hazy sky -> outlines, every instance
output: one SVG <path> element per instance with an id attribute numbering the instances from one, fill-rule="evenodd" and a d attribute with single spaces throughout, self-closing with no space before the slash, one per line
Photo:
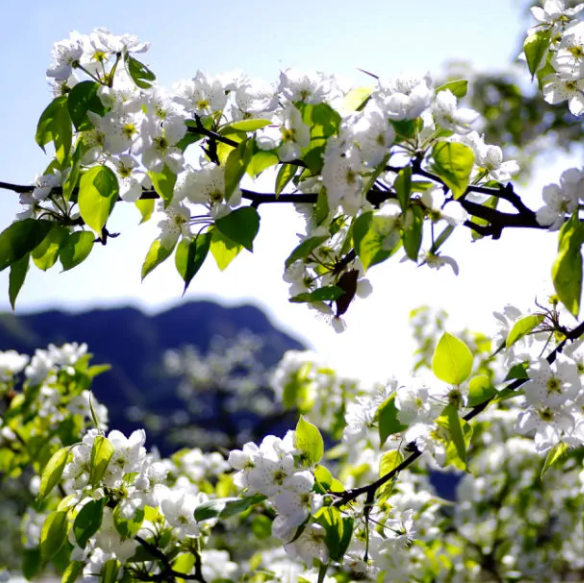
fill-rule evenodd
<path id="1" fill-rule="evenodd" d="M 3 33 L 0 42 L 0 69 L 4 74 L 0 105 L 2 113 L 2 139 L 0 143 L 0 180 L 29 184 L 49 161 L 34 142 L 35 123 L 51 98 L 45 79 L 52 43 L 66 37 L 72 29 L 86 34 L 99 25 L 117 34 L 131 32 L 153 44 L 145 59 L 164 86 L 195 74 L 198 69 L 214 74 L 239 68 L 249 74 L 269 80 L 276 79 L 280 68 L 317 69 L 348 77 L 358 84 L 368 83 L 357 67 L 390 77 L 409 70 L 439 74 L 444 61 L 464 59 L 481 69 L 504 69 L 516 56 L 519 38 L 527 26 L 518 2 L 499 0 L 483 2 L 464 0 L 373 1 L 315 0 L 311 2 L 201 1 L 102 0 L 98 2 L 24 0 L 18 3 L 6 0 L 0 4 Z M 399 263 L 396 258 L 370 271 L 375 293 L 366 301 L 355 302 L 348 314 L 349 331 L 339 336 L 304 307 L 288 303 L 287 285 L 281 280 L 283 261 L 293 247 L 301 225 L 287 208 L 261 208 L 262 226 L 252 255 L 244 251 L 222 275 L 210 260 L 192 284 L 184 299 L 210 297 L 226 303 L 252 302 L 266 310 L 274 322 L 305 341 L 347 372 L 380 378 L 407 371 L 408 339 L 407 317 L 410 310 L 422 304 L 443 305 L 453 316 L 454 324 L 479 329 L 491 325 L 491 311 L 510 301 L 527 306 L 532 300 L 542 279 L 548 275 L 555 248 L 554 237 L 543 233 L 505 233 L 501 241 L 471 244 L 468 230 L 451 240 L 445 250 L 460 260 L 461 276 Z M 116 208 L 110 230 L 121 230 L 123 234 L 105 247 L 97 246 L 85 264 L 68 273 L 32 271 L 18 300 L 17 313 L 51 307 L 74 309 L 107 305 L 133 304 L 152 311 L 180 302 L 182 287 L 171 261 L 156 270 L 141 285 L 139 273 L 142 261 L 156 233 L 155 225 L 137 226 L 139 215 L 130 206 L 121 212 Z M 542 182 L 555 179 L 566 161 L 545 164 L 533 186 L 522 191 L 536 208 Z M 7 227 L 18 208 L 16 195 L 0 190 L 0 228 Z M 0 275 L 0 309 L 9 309 L 7 297 L 8 270 Z"/>

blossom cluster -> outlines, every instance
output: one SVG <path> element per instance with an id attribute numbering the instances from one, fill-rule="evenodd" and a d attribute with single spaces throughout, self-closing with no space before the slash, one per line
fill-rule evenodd
<path id="1" fill-rule="evenodd" d="M 130 35 L 116 36 L 101 28 L 88 35 L 75 34 L 55 44 L 47 75 L 57 96 L 39 121 L 38 143 L 55 140 L 57 159 L 37 181 L 34 191 L 21 194 L 25 209 L 19 217 L 57 221 L 72 232 L 85 222 L 102 238 L 105 224 L 102 215 L 96 218 L 72 194 L 91 170 L 100 173 L 99 189 L 116 183 L 115 192 L 123 201 L 135 203 L 147 192 L 160 197 L 157 214 L 160 232 L 147 257 L 142 272 L 143 277 L 171 254 L 180 241 L 202 252 L 195 274 L 210 247 L 219 267 L 223 270 L 244 246 L 250 250 L 260 222 L 255 209 L 262 196 L 299 195 L 295 207 L 305 220 L 305 231 L 286 262 L 284 278 L 290 285 L 290 298 L 326 314 L 338 332 L 346 328 L 342 318 L 354 296 L 365 297 L 372 291 L 365 272 L 372 264 L 382 262 L 404 247 L 406 259 L 437 268 L 450 264 L 457 273 L 456 260 L 439 253 L 433 233 L 423 227 L 426 221 L 452 227 L 467 223 L 468 215 L 457 199 L 468 186 L 507 181 L 519 169 L 514 161 L 504 161 L 501 148 L 483 142 L 480 114 L 458 103 L 466 93 L 466 81 L 455 81 L 436 87 L 430 75 L 405 74 L 392 81 L 379 77 L 373 87 L 349 89 L 331 75 L 284 69 L 272 84 L 236 72 L 212 77 L 198 70 L 192 78 L 177 82 L 170 91 L 158 85 L 152 72 L 134 56 L 147 51 L 149 45 Z M 54 119 L 47 112 L 66 104 L 75 126 L 73 152 L 63 154 L 52 130 L 42 129 Z M 253 193 L 244 187 L 279 166 L 274 194 Z M 456 148 L 461 182 L 450 186 L 447 167 L 437 153 Z M 403 172 L 435 171 L 433 182 L 413 182 Z M 154 211 L 150 196 L 139 207 L 146 221 Z M 192 276 L 177 261 L 177 268 L 188 285 Z M 361 238 L 374 238 L 376 249 L 360 245 Z M 301 203 L 302 197 L 311 196 L 317 203 Z M 255 201 L 250 209 L 242 203 L 245 198 Z M 462 188 L 461 193 L 449 192 L 449 188 Z M 104 218 L 113 211 L 114 199 Z"/>

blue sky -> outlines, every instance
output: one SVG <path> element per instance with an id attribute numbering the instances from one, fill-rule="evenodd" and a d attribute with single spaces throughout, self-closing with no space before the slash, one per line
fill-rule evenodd
<path id="1" fill-rule="evenodd" d="M 518 40 L 528 26 L 518 1 L 471 2 L 462 0 L 372 1 L 317 0 L 288 3 L 232 0 L 209 2 L 175 0 L 157 1 L 44 2 L 26 0 L 0 4 L 3 32 L 0 42 L 0 68 L 4 75 L 0 104 L 3 138 L 0 142 L 0 180 L 29 184 L 49 161 L 34 142 L 36 120 L 51 98 L 45 79 L 52 43 L 68 36 L 71 29 L 86 33 L 100 25 L 118 34 L 128 31 L 153 44 L 145 59 L 164 86 L 195 74 L 198 69 L 214 74 L 236 69 L 269 80 L 276 78 L 280 68 L 318 69 L 350 78 L 357 84 L 368 83 L 357 67 L 390 77 L 409 70 L 439 74 L 445 61 L 465 59 L 480 69 L 504 69 L 517 54 Z M 303 307 L 288 304 L 286 285 L 281 281 L 282 265 L 301 227 L 288 209 L 262 209 L 262 226 L 254 255 L 240 256 L 223 275 L 208 264 L 193 282 L 185 298 L 212 297 L 231 304 L 250 300 L 267 310 L 274 321 L 312 344 L 334 362 L 352 372 L 382 377 L 404 368 L 408 310 L 424 303 L 445 304 L 457 322 L 477 328 L 489 323 L 491 309 L 500 308 L 506 299 L 530 302 L 535 293 L 532 289 L 550 269 L 533 270 L 525 250 L 541 245 L 543 262 L 552 260 L 555 242 L 541 234 L 512 234 L 493 244 L 478 243 L 471 248 L 467 232 L 453 241 L 448 248 L 460 260 L 462 273 L 458 279 L 444 271 L 434 272 L 392 262 L 370 271 L 375 294 L 351 308 L 348 331 L 339 337 Z M 138 214 L 133 208 L 124 208 L 111 226 L 123 234 L 105 247 L 95 248 L 88 262 L 69 273 L 60 274 L 58 266 L 46 274 L 34 270 L 22 291 L 17 312 L 59 306 L 72 309 L 129 302 L 153 311 L 181 301 L 181 283 L 171 265 L 164 265 L 141 284 L 138 270 L 156 231 L 152 224 L 137 228 Z M 19 208 L 15 195 L 0 190 L 0 228 L 5 228 Z M 0 309 L 8 309 L 7 272 L 0 274 Z M 545 168 L 539 181 L 555 178 L 559 171 L 557 165 Z M 485 265 L 500 267 L 495 275 Z M 360 359 L 351 357 L 361 350 Z"/>

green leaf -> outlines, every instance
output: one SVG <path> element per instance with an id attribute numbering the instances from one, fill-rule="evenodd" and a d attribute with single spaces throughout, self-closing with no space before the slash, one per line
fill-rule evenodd
<path id="1" fill-rule="evenodd" d="M 297 260 L 304 259 L 309 256 L 311 252 L 323 243 L 328 240 L 329 236 L 320 236 L 316 237 L 312 237 L 305 239 L 294 249 L 285 262 L 285 267 L 288 268 Z"/>
<path id="2" fill-rule="evenodd" d="M 110 461 L 114 452 L 114 448 L 106 437 L 99 435 L 95 437 L 91 453 L 90 462 L 90 474 L 89 481 L 91 485 L 97 485 L 103 477 L 108 467 Z"/>
<path id="3" fill-rule="evenodd" d="M 41 243 L 33 250 L 31 254 L 33 261 L 38 268 L 45 271 L 52 267 L 56 262 L 59 255 L 59 251 L 61 246 L 69 234 L 68 230 L 55 222 Z"/>
<path id="4" fill-rule="evenodd" d="M 72 130 L 71 121 L 68 109 L 66 96 L 59 96 L 53 100 L 41 115 L 37 127 L 35 139 L 39 146 L 45 151 L 45 145 L 53 140 L 55 147 L 56 159 L 63 164 L 70 152 L 72 141 Z"/>
<path id="5" fill-rule="evenodd" d="M 348 92 L 345 96 L 344 101 L 344 108 L 348 111 L 361 111 L 365 106 L 369 100 L 374 90 L 374 87 L 357 87 Z"/>
<path id="6" fill-rule="evenodd" d="M 141 275 L 142 280 L 153 270 L 171 255 L 175 246 L 169 248 L 165 247 L 159 239 L 155 239 L 149 250 L 142 266 Z"/>
<path id="7" fill-rule="evenodd" d="M 158 173 L 152 172 L 148 172 L 155 190 L 163 200 L 165 208 L 172 202 L 173 198 L 175 183 L 176 185 L 177 175 L 172 172 L 166 163 L 162 171 Z"/>
<path id="8" fill-rule="evenodd" d="M 137 534 L 141 527 L 145 517 L 145 513 L 144 509 L 137 508 L 135 511 L 133 516 L 129 519 L 122 516 L 121 510 L 122 506 L 118 503 L 113 513 L 114 525 L 117 531 L 123 539 L 134 537 Z"/>
<path id="9" fill-rule="evenodd" d="M 85 563 L 81 561 L 72 561 L 65 570 L 63 574 L 61 579 L 61 583 L 75 583 L 76 581 L 82 573 L 85 565 Z"/>
<path id="10" fill-rule="evenodd" d="M 261 173 L 268 168 L 278 164 L 279 160 L 277 154 L 273 151 L 265 151 L 256 149 L 251 159 L 246 171 L 252 178 L 256 178 Z"/>
<path id="11" fill-rule="evenodd" d="M 80 181 L 78 200 L 80 214 L 86 224 L 96 232 L 100 234 L 110 215 L 118 198 L 119 187 L 117 178 L 113 171 L 108 167 L 104 165 L 99 165 L 93 167 L 83 174 Z"/>
<path id="12" fill-rule="evenodd" d="M 144 89 L 149 89 L 152 85 L 152 83 L 156 78 L 153 72 L 141 62 L 133 58 L 126 52 L 124 59 L 126 69 L 128 73 L 138 87 Z"/>
<path id="13" fill-rule="evenodd" d="M 323 439 L 317 427 L 308 421 L 301 415 L 296 427 L 296 446 L 304 455 L 311 465 L 317 464 L 321 460 L 324 453 L 324 444 Z"/>
<path id="14" fill-rule="evenodd" d="M 42 528 L 40 541 L 41 553 L 43 561 L 47 561 L 54 557 L 67 540 L 68 524 L 67 511 L 56 511 L 49 514 L 45 520 Z"/>
<path id="15" fill-rule="evenodd" d="M 504 380 L 505 381 L 515 379 L 528 379 L 529 375 L 527 374 L 527 370 L 529 366 L 529 362 L 523 362 L 514 365 L 509 371 Z"/>
<path id="16" fill-rule="evenodd" d="M 404 229 L 402 233 L 403 245 L 409 259 L 417 262 L 420 248 L 422 243 L 424 218 L 422 209 L 418 206 L 407 209 L 408 217 L 406 221 L 408 227 Z"/>
<path id="17" fill-rule="evenodd" d="M 23 285 L 29 269 L 30 255 L 26 254 L 19 260 L 15 262 L 10 266 L 9 283 L 9 298 L 12 310 L 15 310 L 15 305 L 17 297 Z"/>
<path id="18" fill-rule="evenodd" d="M 404 457 L 400 451 L 396 449 L 385 452 L 380 459 L 379 466 L 379 476 L 382 477 L 386 475 L 397 468 L 403 461 Z"/>
<path id="19" fill-rule="evenodd" d="M 212 233 L 206 233 L 195 236 L 192 240 L 184 239 L 179 243 L 175 256 L 175 263 L 177 270 L 185 282 L 184 293 L 187 289 L 191 281 L 202 266 L 206 258 L 209 251 L 212 237 Z"/>
<path id="20" fill-rule="evenodd" d="M 434 145 L 432 155 L 434 162 L 432 169 L 445 183 L 450 189 L 455 199 L 463 195 L 468 187 L 470 176 L 474 163 L 474 155 L 471 149 L 463 144 L 455 142 L 439 142 Z"/>
<path id="21" fill-rule="evenodd" d="M 326 286 L 317 289 L 311 292 L 305 292 L 297 295 L 290 298 L 289 301 L 293 303 L 301 303 L 323 301 L 333 301 L 341 297 L 345 293 L 343 289 L 337 286 Z"/>
<path id="22" fill-rule="evenodd" d="M 352 517 L 343 517 L 339 509 L 333 506 L 329 506 L 320 510 L 316 516 L 316 522 L 324 528 L 325 532 L 325 542 L 329 552 L 329 556 L 333 561 L 342 562 L 345 553 L 352 539 L 354 521 Z"/>
<path id="23" fill-rule="evenodd" d="M 490 196 L 486 201 L 482 203 L 481 207 L 482 206 L 493 209 L 497 208 L 499 200 L 499 196 Z M 488 220 L 477 217 L 472 217 L 470 221 L 472 223 L 481 226 L 486 226 L 490 224 Z M 471 234 L 473 241 L 480 239 L 484 236 L 472 229 Z"/>
<path id="24" fill-rule="evenodd" d="M 523 47 L 529 70 L 533 79 L 539 67 L 546 55 L 549 49 L 551 41 L 551 29 L 539 30 L 529 35 L 524 42 Z"/>
<path id="25" fill-rule="evenodd" d="M 552 277 L 555 290 L 565 307 L 577 318 L 579 313 L 582 288 L 582 261 L 581 246 L 584 241 L 584 225 L 580 223 L 577 210 L 561 228 L 559 234 L 559 245 L 558 254 L 552 267 Z"/>
<path id="26" fill-rule="evenodd" d="M 221 271 L 225 270 L 227 267 L 239 253 L 243 248 L 243 246 L 236 243 L 224 235 L 217 229 L 213 229 L 210 248 L 211 253 L 215 259 L 218 267 Z"/>
<path id="27" fill-rule="evenodd" d="M 195 509 L 194 514 L 195 520 L 198 522 L 215 518 L 228 518 L 244 512 L 251 507 L 260 503 L 266 500 L 266 496 L 259 494 L 237 498 L 220 498 L 209 500 L 200 505 Z"/>
<path id="28" fill-rule="evenodd" d="M 468 406 L 473 407 L 477 406 L 492 398 L 497 392 L 489 378 L 485 375 L 479 375 L 472 378 L 469 382 L 469 387 Z"/>
<path id="29" fill-rule="evenodd" d="M 300 412 L 309 411 L 314 402 L 314 398 L 312 388 L 313 382 L 311 378 L 311 372 L 313 368 L 313 363 L 307 362 L 288 375 L 287 380 L 282 391 L 282 403 L 286 409 L 296 408 Z"/>
<path id="30" fill-rule="evenodd" d="M 444 332 L 437 345 L 432 360 L 432 369 L 435 375 L 441 380 L 452 385 L 459 385 L 469 377 L 472 371 L 473 361 L 473 356 L 470 350 L 464 342 L 446 332 Z"/>
<path id="31" fill-rule="evenodd" d="M 545 314 L 533 314 L 522 318 L 515 323 L 508 336 L 505 345 L 507 349 L 519 340 L 531 332 L 545 320 Z"/>
<path id="32" fill-rule="evenodd" d="M 458 98 L 462 98 L 466 96 L 468 89 L 468 80 L 455 80 L 442 85 L 436 89 L 436 95 L 441 91 L 449 90 Z"/>
<path id="33" fill-rule="evenodd" d="M 298 170 L 298 166 L 283 163 L 280 168 L 277 175 L 276 179 L 275 188 L 275 194 L 279 196 L 287 185 L 294 177 Z"/>
<path id="34" fill-rule="evenodd" d="M 121 563 L 116 559 L 112 558 L 105 562 L 101 570 L 99 583 L 114 583 L 117 581 L 120 569 Z"/>
<path id="35" fill-rule="evenodd" d="M 232 150 L 227 159 L 225 167 L 225 200 L 229 201 L 233 193 L 238 186 L 246 171 L 247 167 L 251 160 L 253 153 L 253 140 L 247 140 L 240 143 L 237 148 Z"/>
<path id="36" fill-rule="evenodd" d="M 333 477 L 331 473 L 326 467 L 321 465 L 317 465 L 314 470 L 314 475 L 317 482 L 326 490 L 328 490 L 332 484 L 333 480 Z"/>
<path id="37" fill-rule="evenodd" d="M 141 218 L 140 224 L 147 222 L 151 218 L 155 208 L 156 201 L 153 199 L 142 199 L 135 202 L 136 207 L 137 207 L 141 214 L 142 220 Z"/>
<path id="38" fill-rule="evenodd" d="M 190 552 L 179 555 L 171 566 L 175 572 L 186 574 L 191 572 L 195 564 L 195 555 Z M 179 583 L 185 583 L 185 580 L 177 577 L 176 580 Z"/>
<path id="39" fill-rule="evenodd" d="M 66 200 L 70 200 L 78 183 L 81 171 L 81 161 L 84 155 L 88 151 L 88 146 L 81 137 L 77 141 L 76 147 L 71 160 L 71 168 L 63 184 L 63 195 Z"/>
<path id="40" fill-rule="evenodd" d="M 42 502 L 59 482 L 61 479 L 63 471 L 66 465 L 69 453 L 69 448 L 65 447 L 56 451 L 45 466 L 42 472 L 38 496 L 39 501 Z"/>
<path id="41" fill-rule="evenodd" d="M 353 222 L 353 237 L 355 250 L 361 261 L 364 268 L 365 269 L 384 261 L 397 249 L 397 244 L 399 241 L 399 236 L 396 237 L 396 242 L 391 249 L 387 249 L 387 241 L 392 229 L 391 227 L 392 223 L 383 217 L 375 216 L 374 212 L 370 211 L 362 214 Z"/>
<path id="42" fill-rule="evenodd" d="M 77 231 L 70 234 L 61 247 L 59 257 L 64 271 L 70 270 L 83 262 L 88 256 L 93 249 L 95 238 L 92 232 L 88 231 Z"/>
<path id="43" fill-rule="evenodd" d="M 379 407 L 376 414 L 378 421 L 378 428 L 380 439 L 380 445 L 383 446 L 389 436 L 404 431 L 408 426 L 401 423 L 398 417 L 398 411 L 395 404 L 395 394 L 391 394 Z"/>
<path id="44" fill-rule="evenodd" d="M 88 541 L 99 529 L 102 523 L 104 503 L 107 499 L 103 498 L 99 500 L 91 500 L 83 505 L 76 517 L 73 526 L 74 535 L 77 542 L 83 550 L 86 546 Z"/>
<path id="45" fill-rule="evenodd" d="M 237 121 L 226 125 L 225 127 L 229 127 L 236 130 L 247 132 L 253 132 L 257 130 L 272 124 L 273 123 L 271 120 L 263 119 L 249 119 L 247 120 Z"/>
<path id="46" fill-rule="evenodd" d="M 216 220 L 215 224 L 218 230 L 229 239 L 243 246 L 251 252 L 253 252 L 253 242 L 259 230 L 260 221 L 260 217 L 256 209 L 251 206 L 246 206 L 235 210 L 223 217 Z"/>
<path id="47" fill-rule="evenodd" d="M 42 560 L 40 547 L 35 547 L 31 548 L 24 548 L 22 551 L 21 571 L 25 578 L 30 581 L 39 571 L 42 564 Z"/>
<path id="48" fill-rule="evenodd" d="M 70 117 L 77 130 L 82 131 L 94 129 L 94 127 L 87 114 L 88 111 L 94 112 L 103 117 L 106 113 L 106 109 L 103 105 L 98 95 L 98 91 L 100 87 L 98 83 L 91 81 L 84 81 L 75 85 L 68 94 L 67 99 L 67 105 Z"/>
<path id="49" fill-rule="evenodd" d="M 569 448 L 568 444 L 564 442 L 559 442 L 548 452 L 543 466 L 541 472 L 541 477 L 543 477 L 551 467 L 564 457 Z"/>
<path id="50" fill-rule="evenodd" d="M 410 166 L 408 166 L 399 171 L 398 175 L 395 180 L 394 185 L 398 201 L 403 212 L 405 213 L 409 205 L 412 188 L 412 170 Z"/>
<path id="51" fill-rule="evenodd" d="M 466 445 L 461 424 L 461 421 L 459 417 L 458 410 L 455 405 L 449 405 L 445 407 L 443 414 L 448 418 L 448 429 L 452 440 L 456 449 L 457 455 L 466 468 L 467 460 Z"/>
<path id="52" fill-rule="evenodd" d="M 15 263 L 32 251 L 41 243 L 53 226 L 53 222 L 42 220 L 26 219 L 21 221 L 17 221 L 12 224 L 0 234 L 0 272 L 14 263 Z"/>

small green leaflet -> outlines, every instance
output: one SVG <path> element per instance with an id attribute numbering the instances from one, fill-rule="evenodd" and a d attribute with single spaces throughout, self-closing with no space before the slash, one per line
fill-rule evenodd
<path id="1" fill-rule="evenodd" d="M 165 164 L 163 169 L 160 173 L 148 172 L 155 190 L 163 200 L 165 208 L 172 202 L 177 175 L 172 172 L 169 167 Z"/>
<path id="2" fill-rule="evenodd" d="M 38 499 L 42 502 L 58 483 L 61 479 L 63 471 L 67 462 L 70 449 L 65 447 L 58 450 L 53 454 L 45 466 L 41 475 L 41 481 L 38 495 Z"/>
<path id="3" fill-rule="evenodd" d="M 551 29 L 539 30 L 529 35 L 524 42 L 523 47 L 529 70 L 533 79 L 540 65 L 544 60 L 550 47 L 551 39 Z"/>
<path id="4" fill-rule="evenodd" d="M 420 249 L 422 243 L 424 218 L 422 209 L 418 206 L 416 206 L 407 210 L 408 216 L 406 220 L 407 228 L 404 227 L 402 234 L 403 245 L 409 259 L 413 261 L 417 262 Z"/>
<path id="5" fill-rule="evenodd" d="M 257 130 L 272 124 L 273 122 L 269 120 L 263 119 L 247 119 L 249 120 L 235 121 L 223 127 L 228 127 L 237 130 L 247 132 L 253 132 Z"/>
<path id="6" fill-rule="evenodd" d="M 106 437 L 99 435 L 95 437 L 95 438 L 92 448 L 90 460 L 90 476 L 89 481 L 91 485 L 97 485 L 104 475 L 114 452 L 114 448 Z"/>
<path id="7" fill-rule="evenodd" d="M 259 150 L 256 145 L 254 153 L 246 170 L 247 174 L 254 178 L 261 174 L 265 170 L 279 163 L 279 159 L 275 151 L 265 151 Z"/>
<path id="8" fill-rule="evenodd" d="M 125 51 L 124 60 L 125 66 L 128 73 L 138 87 L 144 89 L 149 89 L 152 85 L 152 83 L 156 78 L 152 71 L 141 62 L 133 58 Z"/>
<path id="9" fill-rule="evenodd" d="M 563 304 L 574 316 L 578 318 L 582 289 L 582 258 L 581 247 L 584 241 L 584 224 L 580 223 L 577 210 L 571 217 L 561 228 L 559 234 L 559 245 L 558 254 L 552 267 L 552 277 L 555 290 Z"/>
<path id="10" fill-rule="evenodd" d="M 122 505 L 118 504 L 113 513 L 114 525 L 117 531 L 123 539 L 133 537 L 137 534 L 141 527 L 145 517 L 145 511 L 139 508 L 135 510 L 134 515 L 130 518 L 124 518 L 121 514 Z"/>
<path id="11" fill-rule="evenodd" d="M 99 529 L 102 523 L 104 503 L 107 501 L 107 497 L 99 500 L 91 500 L 83 505 L 76 517 L 73 526 L 73 530 L 75 538 L 80 547 L 84 549 L 88 541 Z"/>
<path id="12" fill-rule="evenodd" d="M 467 93 L 468 89 L 468 80 L 454 80 L 442 85 L 435 90 L 436 94 L 442 91 L 448 90 L 452 92 L 458 99 L 465 97 Z"/>
<path id="13" fill-rule="evenodd" d="M 533 331 L 538 326 L 545 320 L 545 314 L 533 314 L 522 318 L 515 323 L 508 336 L 505 343 L 506 348 L 510 347 L 516 342 Z"/>
<path id="14" fill-rule="evenodd" d="M 9 283 L 9 298 L 12 310 L 15 310 L 15 305 L 17 297 L 23 285 L 29 269 L 30 255 L 28 253 L 10 266 Z"/>
<path id="15" fill-rule="evenodd" d="M 479 405 L 490 399 L 497 394 L 497 392 L 489 378 L 485 375 L 478 375 L 469 380 L 469 384 L 468 407 L 474 407 Z"/>
<path id="16" fill-rule="evenodd" d="M 217 229 L 212 229 L 212 235 L 210 249 L 218 267 L 221 271 L 225 270 L 228 266 L 243 248 L 243 246 L 233 241 L 224 235 Z"/>
<path id="17" fill-rule="evenodd" d="M 379 476 L 382 477 L 395 470 L 403 461 L 404 457 L 399 450 L 396 449 L 385 452 L 380 459 L 379 464 Z"/>
<path id="18" fill-rule="evenodd" d="M 467 460 L 466 445 L 460 419 L 459 417 L 458 410 L 454 405 L 448 405 L 444 410 L 443 414 L 448 420 L 448 429 L 452 440 L 459 458 L 466 468 Z"/>
<path id="19" fill-rule="evenodd" d="M 543 466 L 541 472 L 541 477 L 543 477 L 551 467 L 563 458 L 569 448 L 568 444 L 564 442 L 559 442 L 548 452 Z"/>
<path id="20" fill-rule="evenodd" d="M 61 583 L 75 583 L 82 573 L 85 563 L 81 561 L 72 561 L 65 570 L 63 574 L 61 579 Z"/>
<path id="21" fill-rule="evenodd" d="M 464 342 L 446 332 L 444 332 L 437 345 L 432 360 L 432 369 L 435 375 L 441 380 L 452 385 L 458 385 L 465 381 L 470 375 L 472 371 L 473 361 L 473 356 L 470 350 Z"/>
<path id="22" fill-rule="evenodd" d="M 296 447 L 300 450 L 311 465 L 317 464 L 321 460 L 324 453 L 324 444 L 323 439 L 317 427 L 305 419 L 304 416 L 301 415 L 296 427 Z"/>
<path id="23" fill-rule="evenodd" d="M 142 266 L 141 275 L 142 280 L 153 270 L 170 256 L 174 249 L 175 245 L 168 247 L 164 246 L 160 239 L 155 239 L 149 250 Z"/>
<path id="24" fill-rule="evenodd" d="M 136 200 L 135 204 L 141 214 L 141 219 L 140 224 L 147 222 L 151 217 L 154 211 L 156 202 L 154 199 L 141 199 L 137 201 Z"/>
<path id="25" fill-rule="evenodd" d="M 200 505 L 195 509 L 194 514 L 195 520 L 198 522 L 215 518 L 228 518 L 241 513 L 253 506 L 266 500 L 266 496 L 260 494 L 256 494 L 252 496 L 247 496 L 240 498 L 219 498 L 210 500 Z"/>
<path id="26" fill-rule="evenodd" d="M 101 570 L 100 577 L 100 583 L 117 583 L 120 569 L 120 562 L 116 559 L 112 558 L 105 562 Z"/>
<path id="27" fill-rule="evenodd" d="M 469 147 L 457 142 L 437 142 L 433 148 L 432 157 L 434 161 L 432 169 L 444 182 L 450 189 L 455 199 L 463 195 L 468 187 L 470 176 L 474 163 L 474 156 L 473 152 Z"/>
<path id="28" fill-rule="evenodd" d="M 32 251 L 31 256 L 36 266 L 41 270 L 46 271 L 56 263 L 61 246 L 67 237 L 69 233 L 67 229 L 55 223 L 49 231 L 41 243 Z"/>
<path id="29" fill-rule="evenodd" d="M 376 414 L 378 421 L 378 428 L 380 439 L 380 445 L 383 446 L 389 436 L 403 431 L 407 429 L 407 425 L 403 425 L 398 418 L 398 411 L 395 402 L 395 394 L 391 394 L 379 407 Z"/>
<path id="30" fill-rule="evenodd" d="M 300 303 L 329 301 L 333 301 L 341 297 L 345 293 L 343 289 L 337 286 L 324 286 L 326 287 L 319 288 L 311 292 L 305 292 L 297 295 L 290 298 L 289 301 L 293 303 Z"/>
<path id="31" fill-rule="evenodd" d="M 71 148 L 72 140 L 72 129 L 71 120 L 68 109 L 66 96 L 61 96 L 54 99 L 42 113 L 37 126 L 35 139 L 39 146 L 45 151 L 45 145 L 53 140 L 57 159 L 61 164 L 66 160 Z"/>
<path id="32" fill-rule="evenodd" d="M 229 239 L 243 246 L 251 252 L 253 252 L 253 242 L 259 230 L 260 222 L 260 217 L 256 209 L 251 206 L 247 206 L 236 209 L 225 216 L 216 220 L 215 224 L 218 230 Z"/>
<path id="33" fill-rule="evenodd" d="M 87 114 L 88 110 L 101 116 L 105 115 L 106 111 L 99 97 L 98 92 L 100 86 L 98 83 L 90 81 L 84 81 L 75 85 L 68 94 L 67 99 L 67 105 L 71 120 L 78 131 L 90 130 L 94 127 Z"/>
<path id="34" fill-rule="evenodd" d="M 344 517 L 339 509 L 333 506 L 329 506 L 320 510 L 315 517 L 317 522 L 325 529 L 325 542 L 327 546 L 330 559 L 341 563 L 351 541 L 353 532 L 354 520 L 351 516 Z"/>
<path id="35" fill-rule="evenodd" d="M 206 233 L 195 236 L 192 240 L 184 239 L 179 243 L 175 256 L 175 264 L 178 272 L 185 283 L 183 294 L 187 289 L 191 281 L 202 266 L 206 258 L 209 251 L 212 237 L 212 233 Z"/>
<path id="36" fill-rule="evenodd" d="M 394 186 L 401 209 L 405 213 L 409 205 L 410 197 L 412 190 L 412 170 L 410 166 L 407 166 L 400 170 L 394 182 Z"/>
<path id="37" fill-rule="evenodd" d="M 12 224 L 0 234 L 0 271 L 5 269 L 25 256 L 36 248 L 44 239 L 55 223 L 44 220 L 26 219 L 21 221 L 17 221 Z"/>
<path id="38" fill-rule="evenodd" d="M 56 511 L 49 514 L 45 520 L 42 528 L 40 541 L 42 560 L 47 561 L 57 554 L 60 549 L 67 540 L 68 526 L 67 511 Z"/>
<path id="39" fill-rule="evenodd" d="M 21 569 L 22 573 L 27 580 L 32 580 L 41 568 L 42 562 L 40 547 L 26 548 L 22 549 L 22 554 Z"/>
<path id="40" fill-rule="evenodd" d="M 310 255 L 310 253 L 327 240 L 328 240 L 329 236 L 320 236 L 318 237 L 311 237 L 303 240 L 292 252 L 286 260 L 285 265 L 286 268 L 290 267 L 295 261 L 304 259 Z"/>
<path id="41" fill-rule="evenodd" d="M 253 140 L 249 139 L 240 143 L 238 147 L 232 150 L 227 159 L 225 167 L 225 200 L 229 201 L 233 193 L 238 186 L 246 171 L 247 167 L 251 160 L 253 153 Z"/>
<path id="42" fill-rule="evenodd" d="M 375 216 L 374 212 L 370 211 L 362 214 L 353 222 L 353 237 L 355 250 L 360 259 L 365 270 L 366 269 L 389 258 L 396 247 L 392 249 L 386 249 L 386 240 L 390 234 L 391 228 L 390 222 L 383 217 L 379 216 Z M 395 238 L 399 242 L 399 235 Z"/>
<path id="43" fill-rule="evenodd" d="M 290 181 L 293 179 L 297 172 L 298 166 L 293 165 L 284 163 L 280 168 L 277 175 L 276 180 L 275 192 L 278 197 Z"/>
<path id="44" fill-rule="evenodd" d="M 65 272 L 81 264 L 88 256 L 92 250 L 94 245 L 95 239 L 94 235 L 89 231 L 77 231 L 69 234 L 67 238 L 61 246 L 59 258 Z"/>
<path id="45" fill-rule="evenodd" d="M 108 167 L 104 165 L 99 165 L 93 167 L 82 175 L 80 182 L 78 199 L 79 211 L 85 223 L 97 233 L 100 234 L 110 215 L 118 198 L 119 189 L 118 180 L 113 171 Z"/>

